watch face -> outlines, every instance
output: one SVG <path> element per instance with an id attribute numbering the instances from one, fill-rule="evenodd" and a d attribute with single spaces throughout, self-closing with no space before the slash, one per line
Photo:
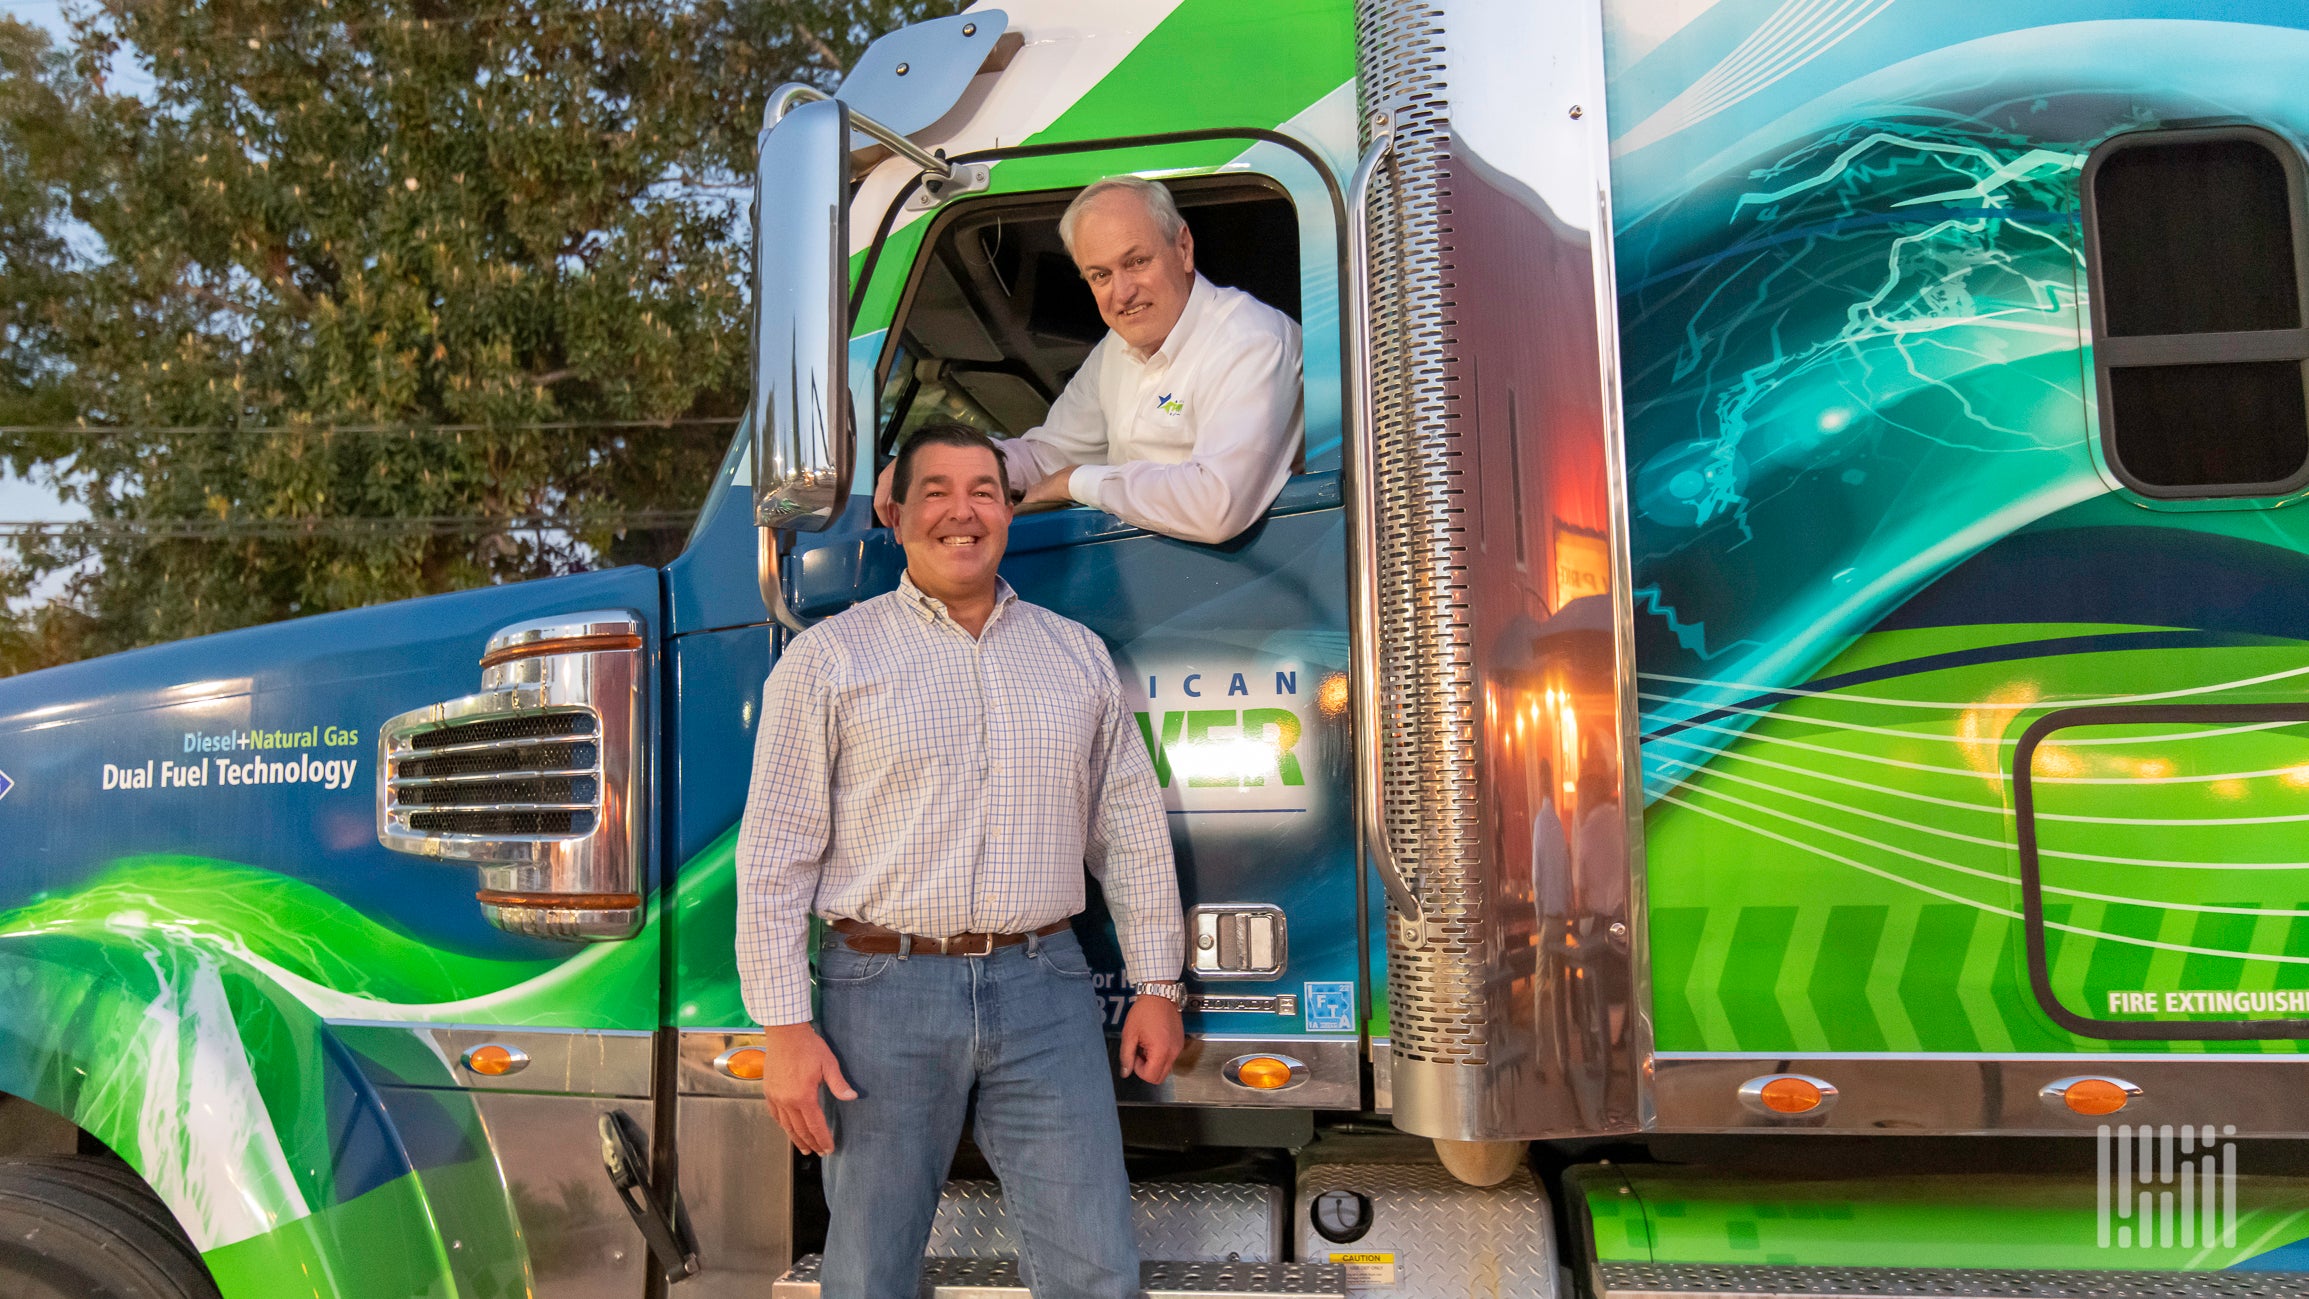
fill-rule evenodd
<path id="1" fill-rule="evenodd" d="M 1343 1190 L 1331 1190 L 1318 1195 L 1310 1205 L 1311 1222 L 1317 1232 L 1328 1241 L 1342 1244 L 1359 1240 L 1368 1232 L 1372 1224 L 1373 1213 L 1370 1199 L 1361 1193 Z"/>

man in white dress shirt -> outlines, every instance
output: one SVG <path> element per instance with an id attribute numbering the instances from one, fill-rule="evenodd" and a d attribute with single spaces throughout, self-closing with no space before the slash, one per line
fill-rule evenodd
<path id="1" fill-rule="evenodd" d="M 1194 542 L 1223 543 L 1253 524 L 1270 505 L 1300 460 L 1304 425 L 1301 331 L 1289 317 L 1239 290 L 1215 286 L 1195 272 L 1192 236 L 1165 186 L 1133 176 L 1117 176 L 1086 186 L 1061 217 L 1059 231 L 1109 328 L 1037 428 L 1000 444 L 1012 480 L 1024 486 L 1021 504 L 1072 501 L 1104 510 L 1136 526 Z M 886 469 L 877 490 L 877 515 L 891 522 Z"/>

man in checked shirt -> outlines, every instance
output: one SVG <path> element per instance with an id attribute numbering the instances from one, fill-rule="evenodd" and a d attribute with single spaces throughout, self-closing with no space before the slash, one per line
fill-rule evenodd
<path id="1" fill-rule="evenodd" d="M 1167 823 L 1153 769 L 1104 645 L 1089 629 L 1018 598 L 997 574 L 1012 512 L 1002 458 L 985 436 L 957 425 L 919 430 L 897 457 L 892 489 L 908 568 L 898 588 L 810 629 L 789 645 L 766 682 L 752 785 L 738 839 L 738 961 L 747 1011 L 764 1026 L 766 1100 L 797 1149 L 822 1155 L 830 1224 L 821 1277 L 827 1299 L 915 1299 L 935 1209 L 966 1115 L 975 1101 L 974 1136 L 1001 1180 L 1028 1285 L 1048 1299 L 1127 1299 L 1140 1293 L 1136 1250 L 1099 997 L 1068 919 L 1085 907 L 1084 869 L 1100 878 L 1137 996 L 1121 1029 L 1122 1069 L 1152 1083 L 1165 1079 L 1181 1047 L 1183 927 Z M 813 912 L 828 922 L 819 957 L 817 1027 L 813 1029 L 806 928 Z"/>

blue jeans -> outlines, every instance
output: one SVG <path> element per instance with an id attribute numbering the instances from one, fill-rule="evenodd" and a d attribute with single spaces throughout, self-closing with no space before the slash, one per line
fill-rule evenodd
<path id="1" fill-rule="evenodd" d="M 1131 1299 L 1139 1293 L 1138 1259 L 1099 998 L 1078 940 L 1066 932 L 976 957 L 862 955 L 830 938 L 819 959 L 820 1028 L 859 1099 L 827 1102 L 835 1146 L 823 1165 L 830 1224 L 821 1275 L 824 1299 L 917 1299 L 928 1234 L 974 1092 L 976 1141 L 1001 1181 L 1010 1225 L 1021 1245 L 1021 1273 L 1037 1299 Z"/>

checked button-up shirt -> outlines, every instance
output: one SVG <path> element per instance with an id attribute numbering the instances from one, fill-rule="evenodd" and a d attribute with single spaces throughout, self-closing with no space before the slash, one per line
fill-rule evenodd
<path id="1" fill-rule="evenodd" d="M 1154 769 L 1105 646 L 1092 631 L 999 587 L 996 608 L 976 639 L 903 577 L 898 588 L 805 631 L 786 649 L 765 684 L 751 788 L 737 840 L 737 959 L 746 1009 L 763 1026 L 806 1022 L 812 1014 L 807 938 L 809 917 L 848 918 L 933 938 L 966 932 L 1026 933 L 1076 914 L 1086 906 L 1085 870 L 1100 879 L 1132 983 L 1179 977 L 1185 940 L 1171 844 Z"/>

